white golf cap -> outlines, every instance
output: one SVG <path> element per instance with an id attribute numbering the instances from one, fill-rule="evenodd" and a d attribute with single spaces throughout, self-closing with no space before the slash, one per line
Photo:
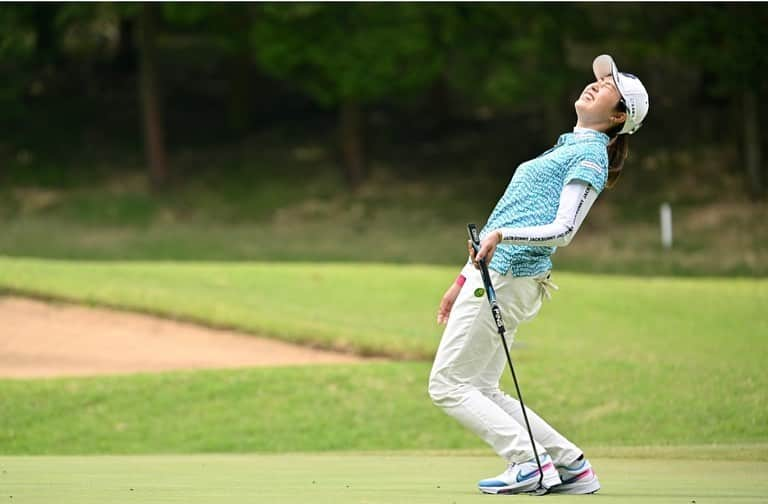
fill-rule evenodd
<path id="1" fill-rule="evenodd" d="M 593 71 L 597 79 L 611 75 L 618 90 L 626 106 L 627 112 L 627 118 L 624 127 L 619 134 L 631 134 L 638 130 L 646 116 L 649 108 L 649 99 L 648 94 L 644 86 L 638 77 L 629 73 L 619 72 L 613 59 L 610 55 L 604 54 L 595 58 L 593 62 Z"/>

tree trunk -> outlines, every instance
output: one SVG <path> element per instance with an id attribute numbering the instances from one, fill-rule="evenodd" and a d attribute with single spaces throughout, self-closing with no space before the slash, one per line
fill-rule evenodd
<path id="1" fill-rule="evenodd" d="M 251 125 L 251 113 L 250 109 L 251 99 L 251 50 L 249 36 L 251 30 L 252 18 L 250 9 L 238 9 L 232 8 L 230 12 L 230 20 L 233 40 L 237 45 L 228 59 L 228 69 L 230 89 L 229 98 L 228 120 L 230 129 L 236 133 L 242 134 L 247 132 Z"/>
<path id="2" fill-rule="evenodd" d="M 250 73 L 251 61 L 249 53 L 241 53 L 235 56 L 232 56 L 229 62 L 229 79 L 230 89 L 229 98 L 228 121 L 230 129 L 234 132 L 240 134 L 246 133 L 250 128 L 251 124 L 250 103 L 251 89 L 250 80 Z"/>
<path id="3" fill-rule="evenodd" d="M 169 182 L 169 173 L 164 138 L 163 116 L 161 106 L 161 96 L 156 74 L 157 62 L 156 40 L 158 15 L 157 4 L 143 3 L 140 15 L 140 74 L 139 78 L 140 96 L 143 108 L 143 122 L 146 154 L 150 172 L 150 178 L 153 189 L 158 190 L 164 188 Z"/>
<path id="4" fill-rule="evenodd" d="M 453 103 L 447 78 L 441 74 L 431 85 L 428 92 L 428 105 L 429 115 L 428 119 L 431 133 L 439 135 L 449 123 L 453 112 Z"/>
<path id="5" fill-rule="evenodd" d="M 124 17 L 119 19 L 118 28 L 118 40 L 116 53 L 113 62 L 113 66 L 117 71 L 127 73 L 133 73 L 136 68 L 137 53 L 135 36 L 136 24 L 134 18 Z"/>
<path id="6" fill-rule="evenodd" d="M 747 87 L 744 92 L 744 138 L 745 160 L 748 179 L 748 185 L 750 194 L 753 199 L 759 199 L 764 193 L 761 160 L 760 126 L 758 118 L 758 103 L 755 91 Z"/>
<path id="7" fill-rule="evenodd" d="M 340 137 L 343 159 L 343 170 L 345 179 L 349 187 L 354 190 L 358 188 L 365 178 L 364 125 L 364 114 L 361 106 L 356 101 L 346 100 L 341 104 L 340 113 Z"/>
<path id="8" fill-rule="evenodd" d="M 45 2 L 34 5 L 34 19 L 36 34 L 36 45 L 35 49 L 37 53 L 38 59 L 46 63 L 55 62 L 58 60 L 58 42 L 56 39 L 56 18 L 60 7 L 58 4 Z"/>

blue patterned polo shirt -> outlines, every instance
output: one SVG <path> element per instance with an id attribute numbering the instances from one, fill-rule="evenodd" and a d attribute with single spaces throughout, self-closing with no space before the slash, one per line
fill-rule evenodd
<path id="1" fill-rule="evenodd" d="M 492 230 L 504 227 L 510 228 L 543 225 L 553 222 L 556 216 L 563 187 L 574 179 L 589 183 L 599 193 L 604 189 L 608 172 L 607 145 L 610 139 L 606 134 L 593 130 L 578 128 L 574 132 L 561 135 L 556 145 L 539 156 L 518 166 L 505 192 L 493 210 L 481 233 L 481 238 Z M 497 247 L 489 267 L 502 274 L 510 273 L 514 277 L 538 275 L 552 269 L 551 257 L 557 247 L 506 244 L 502 243 Z"/>

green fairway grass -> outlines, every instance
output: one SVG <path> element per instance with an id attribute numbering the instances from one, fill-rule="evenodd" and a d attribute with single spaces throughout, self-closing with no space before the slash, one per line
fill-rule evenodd
<path id="1" fill-rule="evenodd" d="M 3 454 L 109 454 L 273 452 L 360 450 L 488 449 L 485 444 L 432 404 L 426 392 L 429 363 L 377 363 L 371 364 L 182 372 L 105 377 L 34 380 L 0 380 L 0 445 Z M 768 441 L 768 412 L 765 407 L 764 375 L 742 384 L 738 374 L 720 376 L 659 364 L 648 367 L 609 368 L 591 365 L 576 366 L 572 370 L 550 358 L 548 367 L 525 361 L 516 366 L 528 406 L 544 416 L 556 428 L 581 445 L 612 447 L 654 445 L 668 447 L 667 457 L 674 456 L 675 448 L 683 445 L 746 444 L 745 457 L 768 457 L 750 452 L 749 446 Z M 513 390 L 508 375 L 502 379 L 506 390 Z M 644 456 L 640 449 L 631 456 Z"/>
<path id="2" fill-rule="evenodd" d="M 32 504 L 170 503 L 175 502 L 194 503 L 367 504 L 456 504 L 534 498 L 525 496 L 483 496 L 474 487 L 479 478 L 496 475 L 502 468 L 498 459 L 460 454 L 426 455 L 403 455 L 390 453 L 371 455 L 342 454 L 324 455 L 243 455 L 64 457 L 0 457 L 0 498 L 5 502 Z M 602 489 L 595 497 L 550 495 L 541 497 L 545 502 L 568 503 L 598 502 L 602 504 L 637 503 L 759 503 L 768 501 L 768 462 L 605 458 L 594 458 L 592 462 L 601 480 Z"/>
<path id="3" fill-rule="evenodd" d="M 437 346 L 441 330 L 433 320 L 438 299 L 457 271 L 445 267 L 307 264 L 74 262 L 0 258 L 0 287 L 15 292 L 139 310 L 266 334 L 274 337 L 370 354 L 417 358 L 424 362 L 187 372 L 114 377 L 0 381 L 0 446 L 6 454 L 158 453 L 477 448 L 483 444 L 432 405 L 426 393 L 429 361 Z M 564 274 L 554 276 L 561 289 L 533 323 L 521 327 L 513 353 L 527 403 L 575 441 L 596 445 L 673 445 L 768 442 L 768 347 L 767 280 L 637 278 Z"/>

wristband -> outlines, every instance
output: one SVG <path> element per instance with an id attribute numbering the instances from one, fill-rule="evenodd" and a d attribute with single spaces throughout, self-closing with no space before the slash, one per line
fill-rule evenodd
<path id="1" fill-rule="evenodd" d="M 456 279 L 455 283 L 461 287 L 463 286 L 466 280 L 466 277 L 462 274 L 460 274 Z"/>

